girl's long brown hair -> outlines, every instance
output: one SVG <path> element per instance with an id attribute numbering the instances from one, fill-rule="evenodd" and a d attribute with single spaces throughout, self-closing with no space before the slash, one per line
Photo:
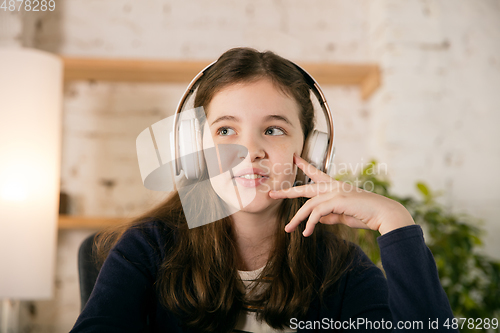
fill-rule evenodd
<path id="1" fill-rule="evenodd" d="M 256 292 L 258 284 L 245 297 L 245 288 L 237 272 L 238 258 L 230 216 L 196 228 L 189 229 L 178 192 L 172 192 L 164 202 L 126 225 L 101 232 L 96 239 L 98 259 L 102 263 L 114 245 L 128 228 L 139 227 L 147 221 L 156 220 L 166 232 L 175 231 L 175 242 L 169 243 L 167 254 L 159 269 L 156 284 L 157 295 L 164 306 L 178 315 L 186 326 L 202 332 L 231 332 L 235 326 L 244 302 L 262 308 L 256 313 L 258 320 L 262 320 L 275 329 L 282 329 L 290 324 L 290 318 L 300 318 L 305 315 L 314 296 L 319 296 L 322 303 L 325 293 L 349 267 L 352 257 L 352 247 L 338 235 L 338 228 L 317 223 L 314 233 L 306 238 L 301 235 L 306 223 L 302 223 L 290 234 L 283 231 L 285 226 L 307 199 L 284 199 L 279 209 L 273 248 L 270 252 L 268 261 L 261 274 L 261 278 L 268 278 L 263 292 Z M 269 79 L 284 93 L 296 100 L 301 109 L 300 120 L 305 139 L 314 127 L 314 111 L 310 96 L 310 90 L 302 75 L 291 62 L 269 51 L 261 53 L 251 48 L 236 48 L 225 52 L 201 79 L 195 99 L 195 107 L 208 106 L 214 95 L 228 85 L 265 78 Z M 192 193 L 207 193 L 197 207 L 205 214 L 224 208 L 220 200 L 208 182 L 197 182 Z M 205 169 L 202 179 L 208 179 L 208 173 Z"/>

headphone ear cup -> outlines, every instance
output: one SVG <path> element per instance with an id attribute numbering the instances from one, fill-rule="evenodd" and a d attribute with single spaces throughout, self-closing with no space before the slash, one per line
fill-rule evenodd
<path id="1" fill-rule="evenodd" d="M 204 161 L 201 133 L 198 119 L 187 119 L 181 121 L 179 125 L 179 149 L 181 169 L 184 173 L 187 179 L 196 179 L 200 177 L 203 169 Z"/>
<path id="2" fill-rule="evenodd" d="M 305 142 L 301 157 L 318 169 L 324 172 L 323 167 L 324 161 L 326 157 L 327 149 L 328 149 L 329 137 L 327 133 L 314 129 L 308 136 Z M 310 178 L 306 175 L 304 173 L 302 170 L 298 169 L 297 175 L 297 179 L 296 183 L 299 185 L 303 185 L 307 184 L 311 182 Z"/>
<path id="3" fill-rule="evenodd" d="M 199 122 L 198 119 L 194 119 L 196 142 L 195 140 L 196 145 L 197 157 L 198 163 L 197 174 L 196 178 L 200 178 L 205 166 L 205 161 L 203 149 L 203 137 L 201 127 Z"/>

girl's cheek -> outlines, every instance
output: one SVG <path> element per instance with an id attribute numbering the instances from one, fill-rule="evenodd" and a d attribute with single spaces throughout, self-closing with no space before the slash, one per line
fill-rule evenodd
<path id="1" fill-rule="evenodd" d="M 293 162 L 293 151 L 283 151 L 285 152 L 281 152 L 280 159 L 276 161 L 276 163 L 274 166 L 273 174 L 280 176 L 280 178 L 288 179 L 289 178 L 293 178 L 294 176 L 294 168 L 295 166 Z"/>
<path id="2" fill-rule="evenodd" d="M 288 152 L 293 149 L 292 144 L 288 143 L 282 143 L 278 145 L 278 148 L 280 152 Z"/>

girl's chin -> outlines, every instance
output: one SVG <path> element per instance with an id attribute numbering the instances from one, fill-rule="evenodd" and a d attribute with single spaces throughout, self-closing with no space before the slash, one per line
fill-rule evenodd
<path id="1" fill-rule="evenodd" d="M 278 202 L 264 202 L 261 200 L 257 200 L 257 199 L 247 204 L 249 205 L 244 205 L 242 209 L 240 209 L 241 212 L 254 213 L 264 212 L 272 206 Z"/>
<path id="2" fill-rule="evenodd" d="M 233 210 L 251 213 L 256 213 L 264 211 L 278 203 L 281 200 L 275 200 L 269 197 L 268 193 L 256 193 L 256 195 L 246 195 L 240 192 L 240 200 L 234 199 L 229 200 L 225 200 L 226 204 L 230 205 Z"/>

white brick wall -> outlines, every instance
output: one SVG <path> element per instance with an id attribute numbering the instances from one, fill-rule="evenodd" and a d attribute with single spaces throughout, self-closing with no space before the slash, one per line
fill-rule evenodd
<path id="1" fill-rule="evenodd" d="M 178 97 L 182 95 L 185 85 L 145 84 L 126 84 L 74 82 L 67 85 L 65 91 L 64 131 L 62 167 L 62 190 L 71 196 L 71 213 L 76 215 L 105 216 L 130 216 L 139 214 L 149 205 L 165 195 L 160 193 L 149 191 L 142 186 L 137 159 L 135 141 L 140 132 L 155 122 L 168 116 L 175 109 Z"/>
<path id="2" fill-rule="evenodd" d="M 415 193 L 413 185 L 415 180 L 422 179 L 434 189 L 446 191 L 441 201 L 455 212 L 467 212 L 486 221 L 486 249 L 489 254 L 500 259 L 500 248 L 497 238 L 500 234 L 499 212 L 500 178 L 497 168 L 500 162 L 499 133 L 496 127 L 500 120 L 500 56 L 500 5 L 498 1 L 441 0 L 437 1 L 407 1 L 387 0 L 373 2 L 370 12 L 370 44 L 374 55 L 382 67 L 384 84 L 370 103 L 374 136 L 370 150 L 377 153 L 389 164 L 390 175 L 396 191 L 402 194 Z"/>
<path id="3" fill-rule="evenodd" d="M 24 42 L 40 49 L 72 56 L 136 58 L 187 59 L 213 59 L 232 46 L 247 46 L 270 50 L 296 61 L 357 62 L 378 62 L 383 69 L 383 85 L 367 104 L 361 101 L 357 89 L 349 87 L 323 87 L 334 112 L 337 143 L 336 163 L 366 162 L 374 157 L 388 165 L 389 175 L 398 194 L 412 194 L 416 180 L 426 181 L 434 189 L 447 191 L 441 201 L 455 211 L 464 211 L 486 219 L 488 253 L 498 256 L 500 246 L 494 237 L 500 236 L 498 174 L 496 167 L 499 163 L 498 132 L 500 96 L 500 3 L 495 0 L 408 0 L 224 1 L 180 1 L 67 0 L 57 2 L 57 12 L 26 15 L 24 23 Z M 172 113 L 185 85 L 128 84 L 76 82 L 65 85 L 65 104 L 62 188 L 73 198 L 72 212 L 76 214 L 117 216 L 134 216 L 161 196 L 142 188 L 135 153 L 135 138 L 143 128 Z M 92 231 L 73 231 L 59 232 L 57 283 L 55 299 L 49 302 L 34 302 L 35 315 L 28 315 L 29 303 L 24 303 L 23 322 L 25 332 L 68 332 L 79 312 L 76 253 L 80 241 Z"/>
<path id="4" fill-rule="evenodd" d="M 44 29 L 37 33 L 38 47 L 70 55 L 116 57 L 213 59 L 231 47 L 244 45 L 264 49 L 271 48 L 283 56 L 303 60 L 324 60 L 365 61 L 367 52 L 365 11 L 368 0 L 348 1 L 336 0 L 296 1 L 190 1 L 186 2 L 150 0 L 139 2 L 114 0 L 110 1 L 88 1 L 67 0 L 57 3 L 58 15 L 44 15 L 42 22 Z"/>

